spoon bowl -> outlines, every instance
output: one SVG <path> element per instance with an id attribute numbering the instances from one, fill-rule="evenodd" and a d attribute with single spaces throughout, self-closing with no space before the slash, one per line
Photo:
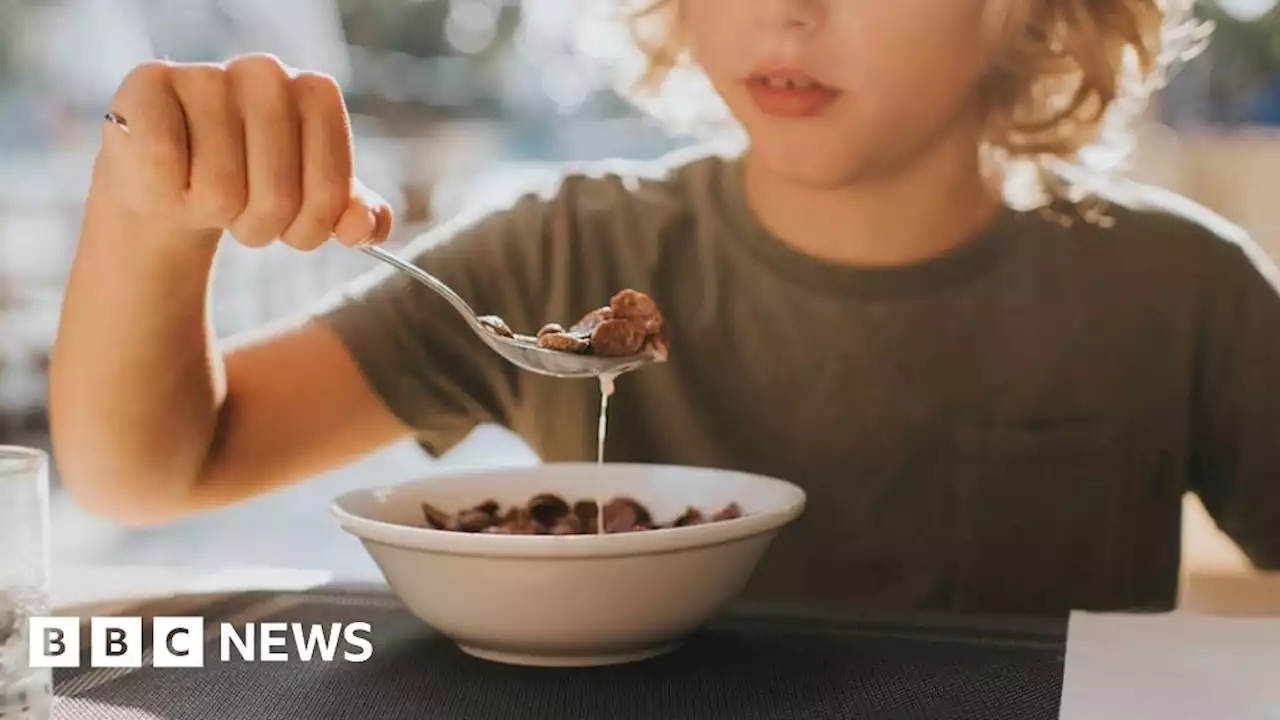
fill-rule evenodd
<path id="1" fill-rule="evenodd" d="M 604 356 L 570 353 L 539 347 L 535 337 L 517 334 L 511 337 L 499 334 L 483 324 L 474 309 L 445 283 L 422 269 L 376 246 L 367 246 L 358 248 L 365 253 L 404 272 L 444 297 L 464 319 L 485 344 L 509 362 L 527 371 L 560 378 L 589 378 L 616 375 L 635 370 L 651 363 L 665 361 L 665 354 L 648 346 L 638 353 L 626 356 Z"/>
<path id="2" fill-rule="evenodd" d="M 524 335 L 517 335 L 511 338 L 500 335 L 481 326 L 477 332 L 487 345 L 510 362 L 527 370 L 559 378 L 586 378 L 620 374 L 638 369 L 652 362 L 660 362 L 664 359 L 658 352 L 647 347 L 638 354 L 619 357 L 581 355 L 542 348 L 536 345 L 536 338 Z"/>

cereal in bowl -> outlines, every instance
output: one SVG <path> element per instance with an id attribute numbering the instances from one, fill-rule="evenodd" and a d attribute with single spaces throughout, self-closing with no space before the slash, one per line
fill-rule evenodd
<path id="1" fill-rule="evenodd" d="M 476 533 L 522 535 L 564 535 L 607 534 L 668 529 L 736 519 L 743 516 L 742 508 L 735 502 L 710 515 L 691 505 L 678 517 L 667 523 L 658 523 L 646 506 L 629 497 L 616 497 L 605 504 L 602 513 L 597 501 L 588 499 L 571 503 L 556 494 L 544 493 L 533 497 L 525 504 L 504 508 L 497 502 L 490 500 L 451 514 L 426 502 L 421 503 L 427 527 L 438 530 Z"/>

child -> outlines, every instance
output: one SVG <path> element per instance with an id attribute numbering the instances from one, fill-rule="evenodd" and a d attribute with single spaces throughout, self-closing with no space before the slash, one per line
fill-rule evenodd
<path id="1" fill-rule="evenodd" d="M 1157 79 L 1183 10 L 1147 0 L 897 0 L 893 2 L 660 0 L 644 18 L 666 29 L 647 45 L 655 76 L 692 57 L 750 138 L 743 154 L 674 155 L 660 163 L 578 171 L 501 209 L 443 224 L 413 247 L 414 260 L 447 282 L 482 313 L 498 314 L 521 332 L 579 317 L 625 287 L 651 293 L 668 319 L 671 360 L 620 379 L 611 406 L 606 460 L 707 465 L 766 473 L 802 484 L 811 498 L 805 517 L 776 541 L 747 595 L 873 609 L 1049 613 L 1068 609 L 1169 608 L 1177 598 L 1181 496 L 1192 490 L 1259 567 L 1280 568 L 1280 303 L 1274 266 L 1234 227 L 1181 199 L 1104 176 L 1080 199 L 1050 164 L 1079 162 L 1082 148 L 1102 142 L 1104 126 L 1132 118 Z M 89 508 L 128 522 L 162 522 L 273 491 L 412 435 L 433 455 L 447 451 L 479 423 L 496 422 L 518 431 L 546 461 L 593 460 L 599 387 L 517 371 L 487 349 L 440 298 L 399 273 L 377 271 L 306 320 L 221 350 L 210 335 L 206 288 L 221 231 L 255 248 L 277 239 L 305 251 L 335 235 L 348 246 L 386 239 L 391 212 L 353 180 L 350 137 L 339 89 L 325 76 L 288 72 L 270 57 L 249 56 L 219 66 L 148 63 L 123 82 L 106 126 L 52 370 L 52 429 L 67 487 Z M 1016 191 L 1026 166 L 1044 199 Z"/>

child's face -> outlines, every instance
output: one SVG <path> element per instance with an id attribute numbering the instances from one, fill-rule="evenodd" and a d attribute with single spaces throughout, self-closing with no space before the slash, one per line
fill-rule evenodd
<path id="1" fill-rule="evenodd" d="M 968 135 L 976 127 L 976 88 L 984 67 L 981 29 L 985 0 L 680 0 L 693 55 L 751 138 L 753 156 L 774 170 L 806 183 L 834 185 L 892 169 L 947 133 L 962 130 Z M 780 82 L 787 72 L 816 81 L 821 87 L 807 90 L 770 87 L 765 78 Z"/>

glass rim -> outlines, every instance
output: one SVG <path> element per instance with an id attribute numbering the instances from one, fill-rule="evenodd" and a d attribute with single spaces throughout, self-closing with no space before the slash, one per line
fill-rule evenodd
<path id="1" fill-rule="evenodd" d="M 39 470 L 49 462 L 49 455 L 46 451 L 36 448 L 21 446 L 0 444 L 0 477 L 22 474 Z M 16 463 L 16 466 L 5 467 L 11 463 Z"/>

